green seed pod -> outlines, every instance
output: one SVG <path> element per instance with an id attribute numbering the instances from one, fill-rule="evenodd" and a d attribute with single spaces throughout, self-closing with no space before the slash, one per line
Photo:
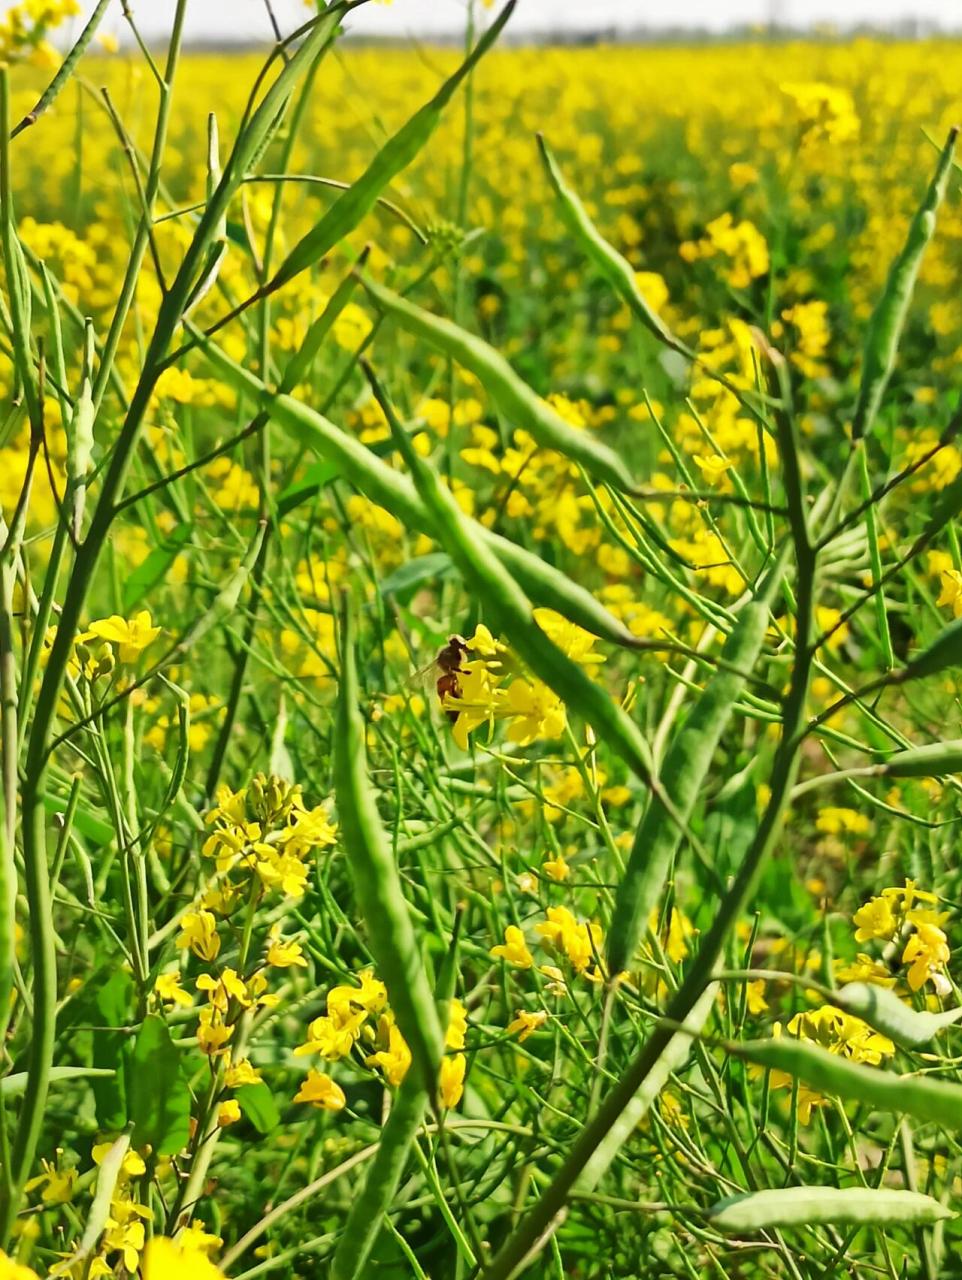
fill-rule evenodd
<path id="1" fill-rule="evenodd" d="M 534 620 L 531 602 L 488 544 L 478 538 L 449 490 L 443 486 L 434 468 L 417 454 L 368 366 L 364 368 L 424 503 L 434 518 L 437 536 L 471 589 L 475 591 L 493 625 L 509 642 L 530 670 L 593 728 L 597 736 L 607 742 L 645 784 L 659 791 L 669 812 L 675 810 L 653 777 L 651 749 L 633 720 L 574 661 L 559 649 Z"/>
<path id="2" fill-rule="evenodd" d="M 888 757 L 880 767 L 880 772 L 883 776 L 898 777 L 933 777 L 962 772 L 962 739 L 958 739 L 905 749 Z"/>
<path id="3" fill-rule="evenodd" d="M 721 737 L 761 651 L 769 623 L 771 598 L 782 576 L 784 558 L 771 573 L 759 598 L 744 605 L 721 653 L 726 665 L 712 675 L 684 724 L 675 735 L 660 771 L 660 780 L 676 811 L 687 824 L 693 811 Z M 642 937 L 649 914 L 661 896 L 682 834 L 661 803 L 653 796 L 638 828 L 626 868 L 617 890 L 607 945 L 608 971 L 614 975 L 628 967 Z"/>
<path id="4" fill-rule="evenodd" d="M 870 431 L 895 364 L 898 347 L 917 277 L 925 251 L 935 229 L 936 213 L 945 196 L 959 127 L 954 126 L 949 133 L 935 172 L 920 206 L 910 224 L 904 245 L 892 264 L 884 292 L 870 320 L 865 341 L 861 379 L 852 426 L 853 439 L 858 440 Z"/>
<path id="5" fill-rule="evenodd" d="M 845 985 L 832 996 L 832 1003 L 845 1012 L 860 1018 L 901 1046 L 907 1048 L 918 1048 L 930 1042 L 938 1032 L 962 1019 L 962 1007 L 938 1013 L 915 1010 L 887 988 L 864 982 L 854 982 Z"/>
<path id="6" fill-rule="evenodd" d="M 420 337 L 473 373 L 511 424 L 528 431 L 541 446 L 563 453 L 570 461 L 580 463 L 591 477 L 622 491 L 631 492 L 640 488 L 617 453 L 591 436 L 572 427 L 519 377 L 504 358 L 487 343 L 448 320 L 436 316 L 376 283 L 364 274 L 362 284 L 380 309 L 408 331 Z"/>
<path id="7" fill-rule="evenodd" d="M 446 80 L 439 91 L 381 148 L 362 176 L 335 201 L 317 225 L 298 242 L 278 269 L 270 284 L 272 290 L 318 262 L 341 240 L 353 230 L 372 209 L 381 193 L 397 175 L 409 166 L 426 144 L 437 126 L 448 103 L 461 83 L 495 42 L 514 9 L 517 0 L 509 0 L 497 18 L 454 74 Z"/>
<path id="8" fill-rule="evenodd" d="M 768 1190 L 725 1198 L 711 1207 L 707 1215 L 709 1225 L 726 1234 L 739 1234 L 777 1228 L 825 1225 L 922 1226 L 955 1216 L 952 1211 L 930 1196 L 908 1190 L 860 1187 L 795 1186 Z"/>
<path id="9" fill-rule="evenodd" d="M 396 517 L 410 530 L 437 537 L 435 522 L 409 479 L 388 465 L 352 435 L 344 431 L 317 412 L 287 394 L 272 394 L 258 378 L 234 362 L 196 328 L 191 331 L 224 381 L 262 406 L 290 435 L 324 459 L 337 466 L 338 474 Z M 593 634 L 625 648 L 641 648 L 646 644 L 633 635 L 584 588 L 535 554 L 473 521 L 469 522 L 476 538 L 483 540 L 516 579 L 534 604 L 552 608 Z M 283 386 L 291 381 L 285 373 Z"/>
<path id="10" fill-rule="evenodd" d="M 874 1109 L 891 1113 L 908 1115 L 922 1122 L 929 1122 L 954 1131 L 962 1131 L 962 1086 L 941 1080 L 897 1074 L 853 1062 L 811 1043 L 787 1037 L 728 1043 L 728 1052 L 769 1069 L 782 1071 L 820 1092 L 859 1102 Z"/>
<path id="11" fill-rule="evenodd" d="M 66 431 L 67 437 L 67 470 L 68 480 L 73 484 L 79 484 L 83 482 L 89 471 L 94 443 L 94 428 L 95 413 L 90 380 L 85 378 Z"/>
<path id="12" fill-rule="evenodd" d="M 551 185 L 558 199 L 562 218 L 569 231 L 594 265 L 636 317 L 659 341 L 677 350 L 686 350 L 650 306 L 638 287 L 634 267 L 600 235 L 579 197 L 567 185 L 554 158 L 543 137 L 540 133 L 537 138 L 542 161 Z"/>
<path id="13" fill-rule="evenodd" d="M 361 714 L 355 650 L 354 621 L 349 597 L 345 597 L 341 646 L 341 674 L 338 692 L 334 759 L 335 794 L 342 839 L 356 895 L 367 930 L 367 940 L 403 1036 L 412 1054 L 411 1072 L 430 1097 L 433 1093 L 444 1045 L 444 1037 L 430 982 L 421 955 L 392 850 L 381 823 L 367 767 L 365 720 Z"/>

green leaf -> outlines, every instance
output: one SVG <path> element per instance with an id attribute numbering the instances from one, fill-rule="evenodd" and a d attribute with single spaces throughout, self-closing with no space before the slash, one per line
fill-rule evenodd
<path id="1" fill-rule="evenodd" d="M 448 553 L 438 552 L 418 557 L 402 565 L 379 584 L 382 596 L 394 595 L 401 603 L 408 603 L 418 588 L 425 584 L 434 584 L 452 572 L 453 564 Z"/>
<path id="2" fill-rule="evenodd" d="M 234 1091 L 234 1095 L 243 1113 L 261 1134 L 268 1134 L 279 1124 L 280 1114 L 271 1092 L 266 1083 L 261 1082 L 240 1086 Z"/>
<path id="3" fill-rule="evenodd" d="M 173 1155 L 184 1147 L 189 1137 L 191 1098 L 182 1066 L 182 1053 L 171 1039 L 166 1023 L 159 1015 L 151 1014 L 144 1018 L 127 1065 L 127 1093 L 130 1118 L 134 1126 L 132 1141 L 137 1148 L 150 1143 L 157 1155 Z"/>
<path id="4" fill-rule="evenodd" d="M 108 1029 L 127 1026 L 133 1016 L 134 984 L 131 975 L 119 969 L 99 988 L 94 999 L 94 1020 L 99 1029 L 93 1033 L 93 1067 L 110 1074 L 94 1078 L 92 1082 L 98 1127 L 103 1130 L 119 1130 L 127 1123 L 127 1095 L 124 1065 L 128 1037 L 122 1032 Z"/>
<path id="5" fill-rule="evenodd" d="M 166 540 L 151 551 L 139 567 L 125 579 L 123 590 L 123 602 L 124 612 L 128 613 L 155 587 L 164 580 L 178 554 L 189 539 L 193 528 L 192 524 L 183 524 L 176 527 Z"/>
<path id="6" fill-rule="evenodd" d="M 114 839 L 114 828 L 81 802 L 74 813 L 73 826 L 81 834 L 102 847 L 111 844 Z M 44 807 L 51 815 L 65 812 L 68 802 L 67 795 L 63 793 L 57 794 L 52 791 L 44 796 Z"/>
<path id="7" fill-rule="evenodd" d="M 309 466 L 302 477 L 284 490 L 278 497 L 277 506 L 279 517 L 285 517 L 294 509 L 318 494 L 325 485 L 338 476 L 340 470 L 336 464 L 325 461 L 319 461 Z"/>

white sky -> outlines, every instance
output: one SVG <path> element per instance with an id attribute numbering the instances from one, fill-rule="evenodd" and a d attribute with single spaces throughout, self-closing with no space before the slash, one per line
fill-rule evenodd
<path id="1" fill-rule="evenodd" d="M 508 30 L 518 33 L 584 29 L 683 26 L 723 30 L 729 26 L 778 20 L 795 26 L 834 21 L 850 25 L 864 22 L 882 26 L 911 17 L 949 29 L 962 29 L 962 3 L 958 0 L 684 0 L 673 5 L 649 4 L 642 0 L 520 0 Z M 393 5 L 368 4 L 349 20 L 349 29 L 357 34 L 426 36 L 463 30 L 466 0 L 394 0 Z M 270 32 L 264 0 L 189 0 L 187 30 L 191 37 L 235 39 L 269 38 Z M 131 8 L 145 35 L 161 36 L 168 27 L 175 0 L 132 0 Z M 271 0 L 282 29 L 287 32 L 310 16 L 303 0 Z M 102 27 L 123 37 L 125 25 L 120 15 L 120 0 L 115 0 Z M 93 8 L 94 0 L 81 0 L 85 13 Z M 10 0 L 0 0 L 0 12 L 10 7 Z"/>

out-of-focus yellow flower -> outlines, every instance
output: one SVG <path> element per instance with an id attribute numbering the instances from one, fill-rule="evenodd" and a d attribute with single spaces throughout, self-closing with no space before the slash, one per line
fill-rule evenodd
<path id="1" fill-rule="evenodd" d="M 342 1089 L 327 1073 L 311 1068 L 293 1101 L 308 1103 L 322 1110 L 339 1111 L 346 1105 L 346 1097 Z"/>
<path id="2" fill-rule="evenodd" d="M 544 1011 L 534 1011 L 520 1010 L 507 1026 L 505 1031 L 510 1035 L 517 1034 L 520 1042 L 524 1041 L 542 1027 L 547 1020 L 548 1014 Z"/>
<path id="3" fill-rule="evenodd" d="M 444 1056 L 440 1065 L 438 1089 L 442 1105 L 448 1109 L 457 1106 L 463 1096 L 464 1082 L 466 1067 L 466 1057 L 462 1052 Z"/>
<path id="4" fill-rule="evenodd" d="M 143 1280 L 220 1280 L 223 1274 L 204 1252 L 188 1243 L 154 1235 L 147 1243 L 143 1258 Z"/>
<path id="5" fill-rule="evenodd" d="M 490 949 L 490 956 L 497 958 L 502 958 L 516 967 L 526 969 L 533 966 L 534 960 L 525 940 L 522 930 L 517 925 L 510 925 L 505 928 L 504 936 L 505 942 Z"/>
<path id="6" fill-rule="evenodd" d="M 873 898 L 854 913 L 853 921 L 856 926 L 855 938 L 859 943 L 875 939 L 889 940 L 893 937 L 898 926 L 898 922 L 889 898 L 880 896 Z"/>
<path id="7" fill-rule="evenodd" d="M 396 1088 L 402 1082 L 410 1066 L 411 1054 L 406 1042 L 393 1020 L 388 1027 L 388 1047 L 366 1058 L 367 1065 L 380 1067 L 389 1083 Z"/>

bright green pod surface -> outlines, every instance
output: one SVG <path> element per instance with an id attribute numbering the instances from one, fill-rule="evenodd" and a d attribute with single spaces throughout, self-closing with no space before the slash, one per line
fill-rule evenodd
<path id="1" fill-rule="evenodd" d="M 946 626 L 926 649 L 914 656 L 910 660 L 898 675 L 895 683 L 904 683 L 910 680 L 934 675 L 950 667 L 962 665 L 962 618 L 958 618 Z"/>
<path id="2" fill-rule="evenodd" d="M 884 292 L 870 320 L 864 348 L 862 373 L 852 428 L 853 438 L 857 440 L 870 430 L 894 367 L 899 343 L 917 277 L 926 248 L 934 232 L 937 210 L 945 197 L 958 129 L 953 126 L 940 156 L 936 170 L 920 206 L 910 224 L 903 248 L 893 262 Z"/>
<path id="3" fill-rule="evenodd" d="M 955 1215 L 931 1196 L 906 1190 L 883 1188 L 850 1187 L 796 1186 L 770 1189 L 723 1199 L 708 1210 L 708 1224 L 724 1233 L 743 1233 L 777 1228 L 828 1225 L 916 1226 L 930 1224 Z"/>
<path id="4" fill-rule="evenodd" d="M 409 478 L 393 469 L 352 435 L 340 429 L 321 414 L 288 395 L 273 395 L 258 378 L 232 361 L 222 350 L 201 335 L 204 351 L 226 381 L 257 404 L 298 441 L 338 467 L 339 475 L 396 517 L 410 530 L 436 537 L 436 524 Z M 584 588 L 530 551 L 470 520 L 473 535 L 488 544 L 535 604 L 554 609 L 595 635 L 623 647 L 638 648 L 639 640 Z"/>
<path id="5" fill-rule="evenodd" d="M 412 1054 L 412 1071 L 431 1095 L 443 1052 L 444 1039 L 431 984 L 425 968 L 389 840 L 382 827 L 367 766 L 365 721 L 361 712 L 352 614 L 349 605 L 345 610 L 341 646 L 341 670 L 338 693 L 334 761 L 335 794 L 340 829 L 350 875 L 366 929 L 366 938 L 401 1032 Z"/>
<path id="6" fill-rule="evenodd" d="M 385 1215 L 392 1205 L 413 1145 L 428 1110 L 429 1094 L 415 1073 L 409 1073 L 402 1082 L 394 1098 L 390 1113 L 382 1129 L 377 1152 L 365 1176 L 363 1186 L 353 1204 L 331 1263 L 330 1280 L 354 1280 L 361 1275 L 382 1227 Z M 457 930 L 445 958 L 438 980 L 438 1008 L 442 1024 L 447 1022 L 448 1010 L 457 980 Z"/>
<path id="7" fill-rule="evenodd" d="M 570 461 L 580 463 L 594 479 L 622 491 L 633 492 L 639 487 L 618 454 L 586 432 L 573 428 L 544 400 L 518 376 L 502 355 L 481 339 L 450 321 L 434 315 L 378 284 L 365 275 L 361 282 L 380 309 L 408 331 L 426 341 L 475 375 L 512 427 L 525 429 L 543 447 L 563 453 Z"/>
<path id="8" fill-rule="evenodd" d="M 951 773 L 962 772 L 962 739 L 958 739 L 911 748 L 899 752 L 889 757 L 882 766 L 882 771 L 885 776 L 900 777 L 933 777 Z"/>
<path id="9" fill-rule="evenodd" d="M 674 737 L 659 774 L 665 792 L 686 824 L 690 818 L 720 739 L 747 678 L 737 672 L 750 673 L 760 653 L 769 622 L 768 598 L 747 602 L 722 650 L 722 657 L 737 670 L 720 669 L 710 678 L 689 716 Z M 641 939 L 649 913 L 659 900 L 682 834 L 660 801 L 654 795 L 638 828 L 626 868 L 617 890 L 607 946 L 608 969 L 613 975 L 627 968 Z"/>
<path id="10" fill-rule="evenodd" d="M 337 199 L 317 225 L 300 240 L 280 266 L 271 283 L 271 288 L 276 288 L 319 261 L 371 211 L 386 186 L 412 163 L 434 132 L 447 105 L 458 87 L 496 40 L 515 7 L 516 0 L 509 0 L 500 14 L 456 72 L 448 78 L 434 97 L 417 112 L 379 151 L 362 176 Z"/>
<path id="11" fill-rule="evenodd" d="M 681 344 L 647 302 L 638 286 L 635 270 L 628 261 L 601 236 L 580 199 L 566 183 L 556 162 L 543 137 L 538 134 L 538 145 L 547 175 L 557 197 L 564 222 L 588 257 L 643 325 L 662 342 L 676 349 L 683 349 Z"/>
<path id="12" fill-rule="evenodd" d="M 783 1071 L 820 1092 L 859 1102 L 878 1110 L 908 1115 L 922 1122 L 930 1122 L 955 1131 L 962 1131 L 962 1086 L 940 1080 L 896 1074 L 850 1061 L 808 1042 L 785 1037 L 728 1044 L 728 1051 L 769 1069 Z"/>
<path id="13" fill-rule="evenodd" d="M 589 1191 L 595 1188 L 617 1155 L 623 1144 L 627 1141 L 648 1112 L 672 1074 L 684 1066 L 690 1056 L 695 1037 L 700 1033 L 714 1005 L 719 986 L 715 982 L 707 987 L 683 1022 L 682 1027 L 670 1040 L 632 1099 L 624 1109 L 603 1140 L 589 1157 L 576 1184 L 576 1190 Z"/>
<path id="14" fill-rule="evenodd" d="M 451 493 L 442 484 L 434 468 L 418 456 L 383 395 L 377 395 L 392 427 L 393 436 L 411 471 L 426 507 L 434 515 L 438 538 L 478 598 L 494 628 L 505 637 L 528 667 L 572 710 L 592 726 L 599 738 L 604 739 L 646 785 L 654 786 L 652 752 L 637 726 L 600 686 L 594 683 L 580 666 L 559 649 L 534 620 L 532 606 L 519 585 L 485 542 L 478 538 Z"/>
<path id="15" fill-rule="evenodd" d="M 833 1003 L 846 1012 L 860 1018 L 901 1046 L 908 1048 L 918 1048 L 930 1042 L 938 1032 L 962 1019 L 962 1007 L 937 1013 L 915 1010 L 904 1002 L 891 989 L 864 982 L 854 982 L 844 985 L 833 997 Z"/>

